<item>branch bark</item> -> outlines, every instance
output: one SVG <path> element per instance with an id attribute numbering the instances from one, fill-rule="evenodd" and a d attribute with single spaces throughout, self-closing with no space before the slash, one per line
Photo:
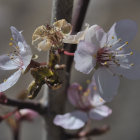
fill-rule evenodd
<path id="1" fill-rule="evenodd" d="M 46 119 L 46 123 L 47 139 L 48 140 L 64 140 L 65 138 L 65 134 L 63 129 L 53 124 L 53 120 L 56 114 L 62 114 L 64 113 L 66 97 L 66 92 L 69 82 L 69 73 L 68 75 L 65 71 L 61 71 L 59 74 L 59 77 L 61 77 L 63 84 L 61 88 L 57 90 L 49 90 L 48 103 L 48 112 L 52 112 L 43 117 Z M 69 22 L 71 22 L 71 18 L 73 5 L 73 0 L 53 0 L 52 17 L 51 23 L 52 21 L 52 24 L 55 20 L 55 19 L 59 20 L 60 19 L 65 19 Z M 64 55 L 61 56 L 60 64 L 66 64 L 67 60 L 67 57 Z"/>
<path id="2" fill-rule="evenodd" d="M 64 113 L 65 106 L 66 96 L 67 89 L 69 85 L 70 75 L 71 63 L 72 65 L 73 58 L 68 57 L 64 55 L 62 56 L 61 57 L 61 64 L 66 64 L 66 71 L 61 72 L 59 75 L 62 79 L 63 83 L 62 87 L 56 91 L 52 90 L 49 90 L 49 96 L 48 101 L 49 99 L 48 108 L 48 112 L 52 112 L 43 117 L 46 119 L 46 124 L 47 130 L 46 128 L 47 134 L 47 140 L 63 140 L 67 139 L 63 129 L 54 125 L 53 122 L 55 115 Z M 52 17 L 52 23 L 56 17 L 57 20 L 65 18 L 68 22 L 71 22 L 72 11 L 73 5 L 73 0 L 53 0 Z M 72 19 L 73 28 L 73 32 L 78 31 L 80 30 L 84 19 L 87 8 L 89 1 L 90 0 L 78 0 L 76 11 L 74 12 L 73 21 Z M 64 48 L 66 47 L 65 45 Z"/>

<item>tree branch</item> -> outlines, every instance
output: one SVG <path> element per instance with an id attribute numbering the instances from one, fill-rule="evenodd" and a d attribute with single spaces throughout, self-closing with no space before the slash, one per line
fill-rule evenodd
<path id="1" fill-rule="evenodd" d="M 25 109 L 23 108 L 31 109 L 41 114 L 41 115 L 46 114 L 48 110 L 47 107 L 48 106 L 44 106 L 40 103 L 33 102 L 25 101 L 16 100 L 7 98 L 3 93 L 0 93 L 0 104 L 8 106 L 18 107 L 16 108 L 21 109 Z"/>

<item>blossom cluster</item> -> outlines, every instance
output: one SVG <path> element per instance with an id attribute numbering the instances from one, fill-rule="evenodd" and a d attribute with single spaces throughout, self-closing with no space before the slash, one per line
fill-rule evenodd
<path id="1" fill-rule="evenodd" d="M 59 76 L 58 70 L 62 70 L 65 68 L 65 64 L 60 64 L 61 54 L 63 53 L 68 55 L 73 53 L 65 53 L 65 48 L 63 47 L 65 43 L 70 44 L 77 44 L 77 48 L 74 54 L 75 69 L 80 72 L 88 75 L 91 71 L 95 71 L 88 86 L 86 90 L 83 89 L 82 86 L 77 83 L 73 83 L 68 89 L 67 94 L 70 103 L 77 109 L 72 112 L 64 114 L 57 114 L 54 120 L 54 124 L 70 130 L 82 128 L 90 119 L 99 120 L 109 116 L 113 112 L 110 108 L 105 105 L 106 102 L 110 102 L 114 97 L 117 93 L 119 86 L 120 82 L 119 77 L 125 77 L 129 79 L 140 79 L 140 54 L 135 51 L 128 48 L 128 45 L 135 36 L 137 32 L 137 25 L 134 21 L 130 20 L 122 20 L 114 23 L 110 29 L 107 33 L 98 25 L 94 25 L 90 26 L 87 23 L 85 30 L 79 32 L 72 36 L 72 25 L 64 19 L 55 22 L 51 25 L 43 25 L 38 27 L 34 32 L 32 38 L 32 45 L 36 47 L 40 51 L 45 51 L 49 52 L 49 58 L 48 63 L 40 63 L 33 60 L 33 55 L 30 46 L 26 42 L 22 34 L 22 31 L 18 31 L 15 27 L 11 27 L 12 38 L 9 44 L 14 50 L 13 53 L 6 54 L 0 56 L 0 69 L 5 70 L 18 70 L 8 78 L 3 81 L 0 85 L 0 92 L 6 91 L 6 90 L 15 85 L 18 80 L 22 74 L 27 72 L 30 70 L 32 75 L 34 79 L 31 83 L 27 89 L 29 99 L 35 98 L 44 84 L 47 84 L 50 89 L 55 90 L 59 88 L 63 85 L 63 82 Z M 26 111 L 22 111 L 24 115 Z"/>

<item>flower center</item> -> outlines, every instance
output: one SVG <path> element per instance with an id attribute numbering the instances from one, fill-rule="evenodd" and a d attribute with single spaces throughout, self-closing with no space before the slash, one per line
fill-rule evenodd
<path id="1" fill-rule="evenodd" d="M 133 55 L 133 52 L 131 52 L 125 53 L 127 52 L 123 49 L 128 43 L 129 42 L 125 42 L 124 44 L 117 47 L 115 47 L 116 43 L 118 45 L 121 40 L 122 39 L 118 39 L 118 40 L 114 42 L 110 45 L 106 44 L 105 47 L 101 48 L 97 51 L 97 56 L 93 56 L 96 57 L 96 67 L 98 68 L 100 66 L 106 66 L 104 67 L 114 66 L 114 65 L 129 69 L 130 67 L 134 65 L 133 63 L 129 62 L 128 61 L 127 56 Z M 113 36 L 112 39 L 114 39 Z"/>

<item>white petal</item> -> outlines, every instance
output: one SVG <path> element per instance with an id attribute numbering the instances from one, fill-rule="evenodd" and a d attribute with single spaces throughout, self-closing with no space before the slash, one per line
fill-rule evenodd
<path id="1" fill-rule="evenodd" d="M 96 70 L 93 76 L 94 76 L 97 86 L 100 96 L 106 101 L 111 101 L 113 97 L 117 94 L 117 92 L 119 85 L 120 81 L 118 77 L 119 76 L 114 75 L 106 68 L 100 68 Z"/>
<path id="2" fill-rule="evenodd" d="M 75 130 L 75 129 L 79 129 L 84 126 L 88 119 L 88 117 L 86 113 L 81 111 L 74 111 L 74 112 L 63 114 L 65 115 L 57 115 L 54 120 L 54 122 L 53 120 L 54 124 L 62 127 L 66 129 Z"/>
<path id="3" fill-rule="evenodd" d="M 109 31 L 108 34 L 108 41 L 111 46 L 112 42 L 114 42 L 120 38 L 122 41 L 119 42 L 121 45 L 125 43 L 126 42 L 131 42 L 135 36 L 137 32 L 137 25 L 134 21 L 126 19 L 127 20 L 121 20 L 113 24 L 113 25 Z M 114 37 L 114 39 L 111 38 Z"/>
<path id="4" fill-rule="evenodd" d="M 95 107 L 99 106 L 104 104 L 105 102 L 101 97 L 100 95 L 95 93 L 92 99 L 92 100 L 91 104 Z"/>
<path id="5" fill-rule="evenodd" d="M 103 47 L 106 41 L 106 34 L 103 29 L 99 26 L 98 25 L 94 25 L 90 27 L 87 31 L 85 35 L 85 41 L 95 45 L 98 46 L 99 46 Z"/>
<path id="6" fill-rule="evenodd" d="M 117 66 L 116 67 L 114 66 L 110 67 L 113 71 L 115 73 L 123 76 L 129 79 L 135 80 L 140 79 L 140 53 L 137 52 L 129 49 L 128 52 L 133 52 L 133 55 L 126 56 L 124 59 L 122 57 L 121 64 L 122 66 L 121 67 Z M 130 66 L 130 64 L 135 64 L 132 66 Z"/>
<path id="7" fill-rule="evenodd" d="M 1 55 L 0 58 L 0 69 L 5 70 L 13 70 L 18 68 L 18 64 L 17 66 L 15 63 L 11 58 L 10 60 L 10 55 L 9 57 L 6 53 L 5 55 Z"/>
<path id="8" fill-rule="evenodd" d="M 97 52 L 98 48 L 97 46 L 93 46 L 92 44 L 82 41 L 78 44 L 78 45 L 74 55 L 75 67 L 77 70 L 86 74 L 90 73 L 96 63 L 96 59 L 93 58 L 93 57 Z"/>
<path id="9" fill-rule="evenodd" d="M 88 87 L 88 88 L 90 92 L 89 96 L 88 94 L 89 101 L 88 101 L 91 105 L 95 107 L 95 106 L 99 106 L 105 103 L 105 102 L 101 97 L 99 94 L 98 88 L 97 87 L 96 82 L 94 78 L 95 77 L 93 77 L 91 82 Z"/>
<path id="10" fill-rule="evenodd" d="M 26 47 L 29 45 L 25 46 L 22 42 L 18 42 L 18 44 L 20 51 L 21 58 L 24 64 L 25 65 L 22 67 L 24 71 L 30 63 L 32 57 L 32 53 L 30 47 Z"/>
<path id="11" fill-rule="evenodd" d="M 112 110 L 108 107 L 104 105 L 100 106 L 99 106 L 95 108 L 90 110 L 89 113 L 89 118 L 93 119 L 100 120 L 104 118 L 109 116 L 112 112 Z"/>
<path id="12" fill-rule="evenodd" d="M 75 69 L 86 74 L 88 74 L 92 71 L 93 67 L 95 64 L 93 61 L 93 60 L 92 56 L 89 55 L 85 53 L 84 52 L 79 54 L 80 53 L 75 52 L 74 58 L 75 64 Z"/>
<path id="13" fill-rule="evenodd" d="M 13 74 L 4 82 L 0 84 L 0 92 L 2 92 L 8 89 L 14 85 L 18 80 L 22 72 L 20 71 L 22 70 L 19 70 L 17 71 Z"/>
<path id="14" fill-rule="evenodd" d="M 15 27 L 11 26 L 10 28 L 11 30 L 13 39 L 15 40 L 18 45 L 18 42 L 24 42 L 25 41 L 23 36 L 20 31 L 18 31 Z"/>

